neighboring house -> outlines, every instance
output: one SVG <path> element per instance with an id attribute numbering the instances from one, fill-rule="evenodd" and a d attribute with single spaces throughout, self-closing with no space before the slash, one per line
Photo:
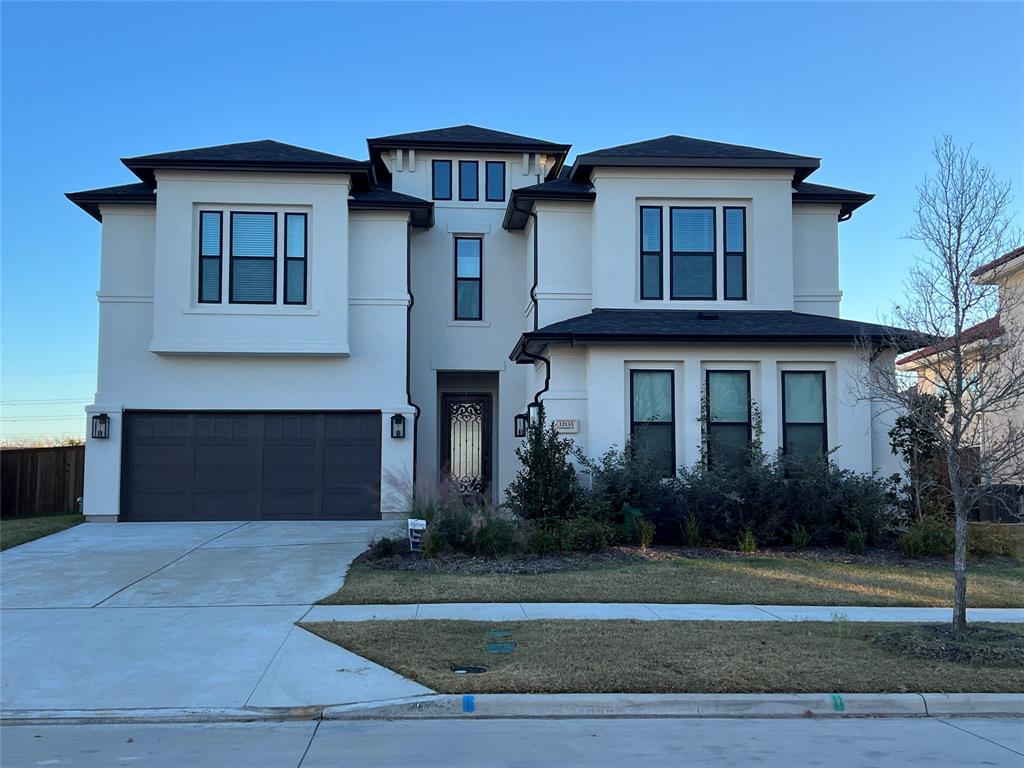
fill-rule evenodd
<path id="1" fill-rule="evenodd" d="M 699 461 L 703 436 L 699 419 L 704 392 L 710 402 L 711 460 L 728 461 L 746 444 L 759 409 L 767 448 L 814 455 L 831 449 L 838 464 L 863 472 L 895 470 L 883 409 L 851 394 L 866 365 L 891 366 L 896 352 L 883 344 L 893 329 L 840 319 L 838 226 L 872 195 L 808 183 L 817 158 L 674 136 L 583 154 L 567 167 L 568 145 L 467 126 L 368 139 L 369 161 L 360 161 L 265 140 L 125 159 L 140 183 L 68 195 L 103 224 L 98 391 L 89 412 L 110 437 L 88 439 L 85 514 L 110 519 L 372 518 L 396 509 L 411 477 L 452 476 L 460 488 L 500 497 L 517 470 L 515 452 L 530 404 L 544 402 L 546 413 L 592 457 L 625 443 L 632 433 L 648 444 L 665 470 Z M 879 346 L 870 356 L 857 343 L 866 338 Z"/>
<path id="2" fill-rule="evenodd" d="M 1018 348 L 1013 355 L 1005 355 L 1008 345 L 1021 343 L 1024 324 L 1024 245 L 976 269 L 971 276 L 975 283 L 998 286 L 999 310 L 996 315 L 964 330 L 961 336 L 966 369 L 965 378 L 969 381 L 972 375 L 980 375 L 976 355 L 997 355 L 997 365 L 981 368 L 992 376 L 1020 375 L 1006 368 L 1018 365 L 1023 353 Z M 943 380 L 948 380 L 952 366 L 949 351 L 954 343 L 949 339 L 943 339 L 932 345 L 918 350 L 896 361 L 899 370 L 915 375 L 918 392 L 940 396 L 944 393 Z M 969 437 L 975 454 L 984 457 L 986 440 L 998 439 L 1009 429 L 1024 430 L 1024 402 L 1015 407 L 1005 407 L 994 413 L 986 412 L 978 422 L 977 432 Z M 1024 485 L 1018 471 L 1006 465 L 999 471 L 978 479 L 993 483 Z"/>

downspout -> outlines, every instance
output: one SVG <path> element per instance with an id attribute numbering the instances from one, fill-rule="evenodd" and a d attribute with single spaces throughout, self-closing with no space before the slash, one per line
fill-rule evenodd
<path id="1" fill-rule="evenodd" d="M 413 489 L 415 492 L 418 461 L 418 424 L 422 408 L 412 401 L 411 392 L 411 337 L 412 311 L 415 301 L 411 285 L 411 232 L 412 226 L 410 221 L 407 225 L 407 245 L 406 249 L 407 273 L 407 291 L 408 295 L 406 333 L 406 388 L 407 404 L 415 409 L 413 428 L 413 464 L 412 471 Z"/>
<path id="2" fill-rule="evenodd" d="M 520 354 L 535 363 L 539 361 L 545 363 L 545 375 L 544 386 L 536 392 L 530 405 L 541 405 L 540 397 L 548 391 L 550 385 L 551 367 L 550 359 L 541 355 L 528 352 L 525 346 Z"/>

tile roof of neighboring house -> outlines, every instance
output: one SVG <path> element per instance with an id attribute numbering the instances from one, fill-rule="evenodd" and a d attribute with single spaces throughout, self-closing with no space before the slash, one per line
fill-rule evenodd
<path id="1" fill-rule="evenodd" d="M 970 343 L 976 341 L 996 338 L 1003 332 L 998 316 L 994 316 L 964 330 L 961 335 L 962 344 Z M 907 356 L 896 361 L 898 365 L 904 365 L 923 359 L 950 349 L 953 345 L 953 339 L 949 337 L 934 344 L 919 349 Z"/>
<path id="2" fill-rule="evenodd" d="M 801 181 L 794 185 L 793 198 L 793 203 L 840 203 L 840 216 L 845 219 L 856 209 L 873 199 L 874 195 L 867 193 Z"/>
<path id="3" fill-rule="evenodd" d="M 102 218 L 99 207 L 102 204 L 133 204 L 156 205 L 156 194 L 150 185 L 141 182 L 129 184 L 70 193 L 66 193 L 67 198 L 97 220 L 102 222 Z"/>
<path id="4" fill-rule="evenodd" d="M 331 154 L 270 140 L 260 140 L 199 148 L 159 153 L 121 159 L 123 163 L 145 182 L 153 184 L 155 179 L 154 170 L 159 169 L 211 170 L 259 170 L 324 173 L 348 173 L 358 177 L 368 185 L 370 167 L 368 162 Z"/>
<path id="5" fill-rule="evenodd" d="M 354 193 L 349 201 L 349 210 L 403 210 L 410 212 L 412 226 L 421 227 L 432 227 L 434 222 L 434 206 L 432 202 L 413 196 L 397 192 L 382 186 L 376 186 L 368 190 Z"/>
<path id="6" fill-rule="evenodd" d="M 972 272 L 972 277 L 976 277 L 1002 266 L 1019 257 L 1024 256 L 1024 245 L 1013 250 L 994 260 L 983 265 Z"/>
<path id="7" fill-rule="evenodd" d="M 558 177 L 553 180 L 512 190 L 503 223 L 503 227 L 508 230 L 524 228 L 528 219 L 528 215 L 537 200 L 554 200 L 592 202 L 596 196 L 592 185 L 573 182 L 568 179 L 568 169 L 563 168 Z"/>
<path id="8" fill-rule="evenodd" d="M 792 168 L 796 171 L 795 181 L 801 181 L 820 166 L 820 159 L 812 157 L 797 155 L 759 148 L 724 143 L 676 135 L 667 136 L 599 150 L 579 155 L 572 166 L 571 177 L 574 181 L 588 181 L 592 168 L 602 166 L 645 167 L 691 167 Z"/>
<path id="9" fill-rule="evenodd" d="M 910 332 L 887 326 L 784 310 L 593 309 L 590 313 L 560 321 L 522 335 L 509 358 L 518 362 L 527 359 L 522 353 L 530 342 L 583 342 L 587 341 L 624 342 L 722 343 L 755 341 L 762 343 L 820 343 L 849 344 L 863 338 L 874 342 L 891 342 L 901 349 L 913 349 Z"/>

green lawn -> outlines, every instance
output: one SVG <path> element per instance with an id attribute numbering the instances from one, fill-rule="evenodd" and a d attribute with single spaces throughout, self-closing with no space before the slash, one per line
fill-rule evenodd
<path id="1" fill-rule="evenodd" d="M 999 666 L 918 659 L 878 648 L 870 642 L 875 635 L 902 626 L 845 622 L 811 622 L 557 621 L 490 622 L 413 620 L 405 621 L 327 622 L 300 625 L 316 634 L 442 693 L 740 692 L 1019 692 L 1024 689 L 1024 664 L 1017 659 Z M 516 646 L 510 654 L 486 653 L 489 630 L 508 631 Z M 488 668 L 484 674 L 456 674 L 451 667 L 458 665 L 479 665 Z M 1017 635 L 1024 635 L 1024 625 L 998 625 Z"/>
<path id="2" fill-rule="evenodd" d="M 475 574 L 377 569 L 361 563 L 351 568 L 341 589 L 321 602 L 329 604 L 376 604 L 466 602 L 620 602 L 895 606 L 949 606 L 952 599 L 952 567 L 848 564 L 809 560 L 763 557 L 679 558 L 618 566 L 535 574 Z M 968 602 L 971 607 L 1024 607 L 1024 566 L 1004 565 L 975 565 L 968 570 Z"/>
<path id="3" fill-rule="evenodd" d="M 77 514 L 66 515 L 47 515 L 43 516 L 7 518 L 0 520 L 0 550 L 5 550 L 77 525 L 84 521 L 84 516 Z"/>

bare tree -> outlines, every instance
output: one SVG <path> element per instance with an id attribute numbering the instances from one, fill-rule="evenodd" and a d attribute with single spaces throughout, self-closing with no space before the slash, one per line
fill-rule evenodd
<path id="1" fill-rule="evenodd" d="M 892 310 L 891 325 L 910 331 L 914 337 L 931 340 L 932 345 L 914 355 L 917 374 L 944 402 L 945 418 L 930 418 L 919 408 L 919 393 L 893 370 L 877 363 L 866 382 L 871 397 L 884 401 L 911 419 L 920 413 L 916 428 L 929 431 L 946 469 L 949 499 L 955 515 L 953 636 L 961 640 L 966 634 L 966 584 L 967 523 L 969 511 L 986 495 L 990 481 L 1024 477 L 1024 304 L 1020 289 L 1008 284 L 979 279 L 978 269 L 996 260 L 1015 244 L 1011 223 L 1011 187 L 978 161 L 969 147 L 958 147 L 948 135 L 936 141 L 933 153 L 937 169 L 919 184 L 915 221 L 907 236 L 921 245 L 925 253 L 917 259 L 906 281 L 906 300 Z M 892 338 L 893 345 L 907 340 Z"/>

